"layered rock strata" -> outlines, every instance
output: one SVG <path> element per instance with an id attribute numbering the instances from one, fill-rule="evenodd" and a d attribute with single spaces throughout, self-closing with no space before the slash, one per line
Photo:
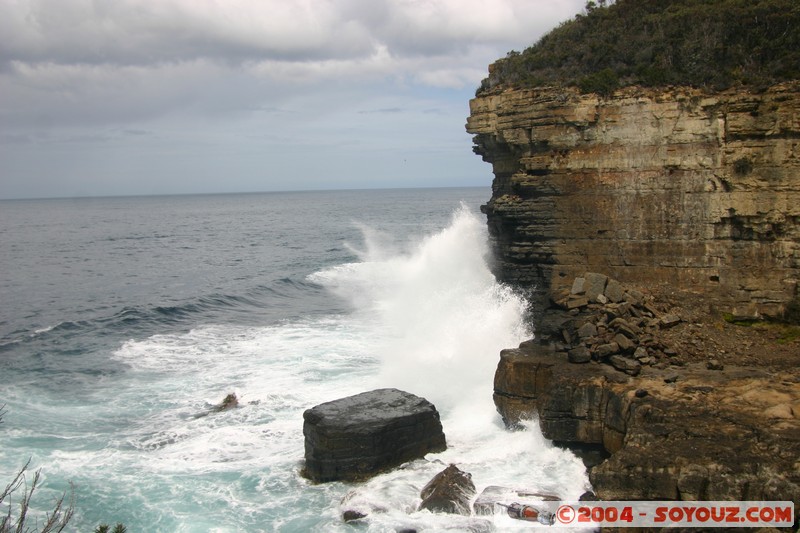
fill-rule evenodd
<path id="1" fill-rule="evenodd" d="M 423 398 L 395 389 L 379 389 L 317 405 L 304 412 L 305 460 L 304 475 L 312 480 L 322 482 L 338 480 L 360 480 L 413 459 L 424 457 L 428 453 L 445 451 L 446 443 L 439 415 L 434 405 Z"/>
<path id="2" fill-rule="evenodd" d="M 749 368 L 726 366 L 724 371 L 710 370 L 705 364 L 693 363 L 677 369 L 644 366 L 635 378 L 602 363 L 566 364 L 564 355 L 533 342 L 502 352 L 494 383 L 496 405 L 508 423 L 537 415 L 544 437 L 569 444 L 597 444 L 611 453 L 610 458 L 590 470 L 590 479 L 597 495 L 604 500 L 654 499 L 659 500 L 800 500 L 800 394 L 796 375 L 777 381 L 774 374 Z"/>
<path id="3" fill-rule="evenodd" d="M 739 92 L 708 93 L 692 88 L 643 89 L 630 87 L 606 98 L 569 89 L 497 90 L 471 100 L 467 130 L 474 135 L 474 150 L 494 167 L 493 198 L 484 206 L 497 259 L 496 271 L 501 280 L 537 290 L 541 295 L 564 287 L 583 271 L 600 271 L 620 280 L 644 285 L 667 284 L 701 294 L 722 310 L 741 317 L 781 316 L 796 297 L 800 272 L 800 82 L 781 84 L 761 93 Z"/>

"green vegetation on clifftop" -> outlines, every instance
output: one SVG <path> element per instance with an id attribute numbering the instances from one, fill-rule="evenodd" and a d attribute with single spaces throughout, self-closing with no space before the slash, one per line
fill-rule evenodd
<path id="1" fill-rule="evenodd" d="M 619 87 L 630 85 L 656 86 L 677 85 L 706 86 L 717 90 L 737 86 L 765 87 L 777 82 L 800 78 L 800 2 L 796 0 L 618 0 L 613 4 L 587 2 L 586 12 L 562 24 L 541 38 L 538 43 L 521 53 L 513 51 L 490 67 L 490 76 L 483 81 L 478 93 L 504 87 L 576 86 L 583 92 L 609 94 Z"/>

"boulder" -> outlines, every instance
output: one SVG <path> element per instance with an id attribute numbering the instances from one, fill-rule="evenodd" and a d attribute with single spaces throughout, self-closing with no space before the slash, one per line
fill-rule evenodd
<path id="1" fill-rule="evenodd" d="M 629 353 L 634 352 L 636 346 L 634 342 L 624 335 L 619 333 L 614 336 L 613 341 L 618 345 L 620 350 L 623 352 Z"/>
<path id="2" fill-rule="evenodd" d="M 439 415 L 434 405 L 425 399 L 397 389 L 378 389 L 318 405 L 304 412 L 305 460 L 303 475 L 314 481 L 321 482 L 340 480 L 360 480 L 433 452 L 440 452 L 446 450 L 446 442 Z"/>
<path id="3" fill-rule="evenodd" d="M 466 515 L 470 515 L 470 501 L 477 492 L 471 478 L 471 474 L 462 471 L 453 464 L 449 466 L 435 476 L 422 490 L 420 496 L 422 500 L 419 508 L 437 512 Z"/>
<path id="4" fill-rule="evenodd" d="M 587 306 L 589 303 L 589 299 L 584 296 L 570 296 L 566 303 L 566 308 L 569 310 L 576 309 Z"/>
<path id="5" fill-rule="evenodd" d="M 582 339 L 588 338 L 597 335 L 598 331 L 596 325 L 590 322 L 588 322 L 581 326 L 578 330 L 578 336 Z"/>
<path id="6" fill-rule="evenodd" d="M 610 364 L 618 370 L 630 375 L 634 376 L 638 375 L 641 370 L 641 364 L 637 361 L 618 355 L 612 355 L 609 360 Z"/>
<path id="7" fill-rule="evenodd" d="M 620 347 L 616 342 L 609 343 L 598 345 L 595 349 L 595 354 L 599 359 L 605 358 L 614 354 L 619 353 Z"/>
<path id="8" fill-rule="evenodd" d="M 214 407 L 214 411 L 220 412 L 226 410 L 235 408 L 239 406 L 239 402 L 237 397 L 235 393 L 228 393 L 221 403 Z"/>
<path id="9" fill-rule="evenodd" d="M 369 515 L 356 510 L 348 509 L 343 512 L 342 516 L 343 522 L 350 522 L 364 518 L 365 518 Z"/>
<path id="10" fill-rule="evenodd" d="M 608 278 L 606 275 L 597 273 L 588 273 L 584 275 L 585 282 L 584 287 L 586 296 L 589 301 L 596 301 L 598 296 L 604 294 Z"/>
<path id="11" fill-rule="evenodd" d="M 570 294 L 576 295 L 580 294 L 584 294 L 585 290 L 584 286 L 585 284 L 585 279 L 580 277 L 574 279 L 574 281 L 571 289 Z"/>
<path id="12" fill-rule="evenodd" d="M 617 281 L 613 279 L 609 279 L 605 288 L 604 294 L 610 302 L 618 303 L 624 300 L 625 292 L 621 284 Z"/>
<path id="13" fill-rule="evenodd" d="M 568 352 L 568 361 L 571 363 L 581 364 L 582 363 L 587 363 L 591 361 L 591 354 L 588 348 L 582 345 L 574 348 Z"/>

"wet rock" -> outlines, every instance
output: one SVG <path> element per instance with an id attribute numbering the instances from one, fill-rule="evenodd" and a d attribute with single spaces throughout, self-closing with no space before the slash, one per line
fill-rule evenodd
<path id="1" fill-rule="evenodd" d="M 473 504 L 473 510 L 475 514 L 484 516 L 494 514 L 501 508 L 496 503 L 508 503 L 518 501 L 558 501 L 561 499 L 557 495 L 537 492 L 532 490 L 511 488 L 493 485 L 486 487 L 475 500 Z"/>
<path id="2" fill-rule="evenodd" d="M 432 479 L 422 490 L 420 496 L 422 500 L 419 508 L 437 512 L 466 515 L 470 515 L 470 500 L 477 493 L 470 474 L 462 471 L 453 464 L 451 464 Z"/>
<path id="3" fill-rule="evenodd" d="M 413 459 L 422 457 L 428 453 L 445 451 L 446 443 L 438 412 L 432 404 L 423 398 L 395 389 L 379 389 L 318 405 L 304 412 L 305 458 L 304 476 L 319 482 L 339 480 L 360 480 Z"/>
<path id="4" fill-rule="evenodd" d="M 359 511 L 355 510 L 344 510 L 342 517 L 343 521 L 349 522 L 361 519 L 367 517 L 368 515 Z"/>
<path id="5" fill-rule="evenodd" d="M 215 407 L 214 410 L 219 412 L 222 411 L 235 408 L 239 406 L 239 402 L 237 397 L 235 393 L 229 393 L 223 400 L 220 404 Z"/>

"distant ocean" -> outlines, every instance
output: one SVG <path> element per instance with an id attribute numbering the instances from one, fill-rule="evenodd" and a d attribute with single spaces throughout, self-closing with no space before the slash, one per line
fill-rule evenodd
<path id="1" fill-rule="evenodd" d="M 543 439 L 535 424 L 526 431 L 506 432 L 492 404 L 492 379 L 500 351 L 530 336 L 523 321 L 524 302 L 494 280 L 489 271 L 486 224 L 477 207 L 491 196 L 486 188 L 465 188 L 0 201 L 0 403 L 7 411 L 0 429 L 0 489 L 31 458 L 31 471 L 42 468 L 43 483 L 32 504 L 38 514 L 50 509 L 55 498 L 74 484 L 76 513 L 69 530 L 91 533 L 98 524 L 124 522 L 129 532 L 392 531 L 402 527 L 426 531 L 467 528 L 471 519 L 415 511 L 421 486 L 451 461 L 470 473 L 479 491 L 489 485 L 519 486 L 576 500 L 589 484 L 581 461 Z M 302 411 L 319 403 L 380 387 L 396 387 L 428 398 L 440 410 L 449 449 L 361 484 L 312 484 L 298 474 L 303 460 Z M 380 509 L 358 525 L 341 522 L 343 497 Z M 493 520 L 497 531 L 529 530 L 531 525 L 499 515 Z M 205 415 L 231 391 L 240 398 L 241 408 Z"/>

